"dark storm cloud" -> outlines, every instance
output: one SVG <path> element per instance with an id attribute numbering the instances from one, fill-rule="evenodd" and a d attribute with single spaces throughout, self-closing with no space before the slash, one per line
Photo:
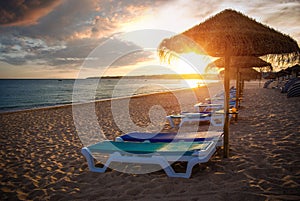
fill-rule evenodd
<path id="1" fill-rule="evenodd" d="M 26 25 L 33 24 L 40 18 L 46 15 L 62 2 L 62 0 L 31 0 L 27 1 L 23 0 L 10 0 L 8 1 L 0 1 L 0 24 L 3 25 Z"/>

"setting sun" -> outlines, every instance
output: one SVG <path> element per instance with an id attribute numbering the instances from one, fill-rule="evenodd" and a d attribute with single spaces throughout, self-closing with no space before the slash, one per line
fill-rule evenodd
<path id="1" fill-rule="evenodd" d="M 170 66 L 179 74 L 203 74 L 207 65 L 212 62 L 211 58 L 207 56 L 202 55 L 198 55 L 194 53 L 190 53 L 186 54 L 179 55 L 181 56 L 179 57 L 172 57 L 170 61 Z"/>
<path id="2" fill-rule="evenodd" d="M 189 87 L 192 88 L 200 87 L 205 85 L 201 79 L 185 79 L 184 82 L 186 82 Z"/>

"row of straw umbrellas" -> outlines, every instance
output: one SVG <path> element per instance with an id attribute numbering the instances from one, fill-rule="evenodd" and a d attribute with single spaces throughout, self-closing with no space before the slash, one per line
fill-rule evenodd
<path id="1" fill-rule="evenodd" d="M 292 76 L 296 77 L 300 75 L 300 65 L 298 64 L 297 63 L 296 65 L 289 67 L 285 69 L 283 69 L 277 72 L 272 72 L 268 73 L 265 77 L 267 79 L 274 79 L 286 76 Z"/>
<path id="2" fill-rule="evenodd" d="M 230 72 L 235 71 L 236 75 L 239 76 L 240 68 L 262 67 L 252 61 L 253 57 L 257 58 L 263 56 L 275 62 L 279 63 L 286 60 L 291 61 L 299 60 L 299 54 L 300 50 L 297 43 L 294 39 L 254 20 L 241 13 L 231 9 L 227 9 L 182 33 L 163 40 L 160 44 L 158 50 L 160 58 L 164 61 L 170 61 L 175 55 L 193 52 L 199 54 L 203 54 L 221 58 L 220 63 L 216 65 L 224 67 L 224 87 L 225 91 L 224 106 L 225 113 L 224 134 L 224 157 L 229 157 L 229 94 Z M 241 65 L 236 63 L 245 59 L 247 56 L 253 63 Z"/>
<path id="3" fill-rule="evenodd" d="M 273 66 L 269 63 L 257 57 L 251 56 L 232 56 L 231 60 L 229 68 L 230 68 L 230 73 L 229 78 L 235 78 L 236 82 L 236 99 L 239 100 L 244 84 L 244 80 L 246 79 L 248 80 L 253 79 L 260 78 L 261 75 L 262 74 L 253 68 L 266 68 L 271 71 Z M 225 65 L 224 57 L 219 59 L 213 62 L 208 65 L 206 70 L 212 69 L 215 68 L 224 69 Z M 222 70 L 219 74 L 224 74 L 226 70 Z M 238 102 L 240 101 L 236 101 L 236 105 L 235 108 L 238 108 Z"/>

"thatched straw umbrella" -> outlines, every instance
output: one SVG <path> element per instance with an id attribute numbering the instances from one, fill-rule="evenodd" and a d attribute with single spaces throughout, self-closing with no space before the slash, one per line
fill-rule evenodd
<path id="1" fill-rule="evenodd" d="M 234 10 L 227 9 L 214 16 L 202 23 L 193 27 L 185 32 L 162 41 L 159 47 L 159 56 L 165 60 L 170 60 L 174 52 L 179 53 L 184 53 L 193 52 L 201 54 L 207 54 L 214 57 L 224 57 L 225 69 L 224 85 L 225 91 L 225 108 L 224 139 L 224 157 L 229 157 L 229 76 L 230 56 L 259 56 L 273 54 L 280 55 L 281 59 L 286 57 L 292 60 L 299 56 L 300 51 L 296 41 L 290 37 L 260 23 Z M 197 48 L 198 44 L 201 48 Z"/>
<path id="2" fill-rule="evenodd" d="M 240 85 L 241 75 L 242 74 L 249 76 L 247 77 L 257 75 L 257 71 L 245 70 L 239 70 L 245 68 L 250 69 L 254 67 L 258 68 L 269 67 L 271 71 L 273 69 L 272 68 L 271 64 L 257 57 L 253 56 L 235 56 L 231 57 L 231 60 L 229 68 L 231 73 L 235 73 L 236 75 L 236 99 L 239 100 L 240 93 L 242 89 L 241 89 Z M 224 68 L 225 66 L 225 62 L 224 57 L 221 58 L 211 63 L 207 66 L 208 69 L 211 68 L 215 67 L 220 68 Z M 236 101 L 236 108 L 238 108 L 238 101 Z M 242 79 L 242 82 L 244 82 L 244 79 Z"/>
<path id="3" fill-rule="evenodd" d="M 245 68 L 260 67 L 271 66 L 271 64 L 257 57 L 253 56 L 234 56 L 236 57 L 231 57 L 231 61 L 230 66 L 231 69 L 236 68 Z M 225 64 L 224 58 L 221 58 L 208 65 L 209 68 L 211 66 L 209 65 L 214 65 L 219 68 L 223 68 Z"/>
<path id="4" fill-rule="evenodd" d="M 256 79 L 261 77 L 261 73 L 258 71 L 252 68 L 243 68 L 239 69 L 235 68 L 237 69 L 231 70 L 230 79 L 234 79 L 238 80 L 239 79 L 243 81 L 244 80 L 251 80 Z M 225 71 L 223 68 L 219 73 L 219 74 L 224 75 Z M 237 89 L 238 91 L 238 88 Z"/>
<path id="5" fill-rule="evenodd" d="M 260 80 L 261 76 L 261 72 L 260 72 L 253 68 L 235 68 L 230 70 L 232 74 L 229 75 L 230 79 L 236 79 L 236 103 L 235 107 L 237 108 L 239 107 L 239 103 L 240 97 L 242 93 L 244 85 L 244 81 L 247 80 L 247 81 L 254 80 L 259 78 Z M 225 71 L 223 68 L 219 73 L 224 76 Z M 238 119 L 238 115 L 235 115 L 236 118 L 234 119 L 236 120 Z"/>

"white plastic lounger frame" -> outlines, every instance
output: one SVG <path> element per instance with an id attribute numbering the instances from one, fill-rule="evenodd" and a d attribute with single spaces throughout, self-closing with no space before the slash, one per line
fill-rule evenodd
<path id="1" fill-rule="evenodd" d="M 174 156 L 160 155 L 151 155 L 148 157 L 143 157 L 136 155 L 123 155 L 117 151 L 110 154 L 108 159 L 102 168 L 98 167 L 95 167 L 94 159 L 88 147 L 84 147 L 81 152 L 85 157 L 88 163 L 89 170 L 93 172 L 104 173 L 109 166 L 113 162 L 119 162 L 139 164 L 155 164 L 160 165 L 167 175 L 170 177 L 188 178 L 191 176 L 192 170 L 195 165 L 199 163 L 204 163 L 208 161 L 214 154 L 218 145 L 220 146 L 219 139 L 215 139 L 217 140 L 210 141 L 208 146 L 204 149 L 198 150 L 194 152 L 194 154 L 174 159 Z M 185 173 L 178 173 L 174 171 L 169 162 L 174 162 L 174 160 L 178 161 L 187 162 L 187 167 Z"/>
<path id="2" fill-rule="evenodd" d="M 203 117 L 198 117 L 201 116 L 196 113 L 189 113 L 189 114 L 184 116 L 181 120 L 181 122 L 179 126 L 180 128 L 184 123 L 189 122 L 200 122 L 209 121 L 212 125 L 213 126 L 223 126 L 224 124 L 224 115 L 220 114 L 213 114 L 209 115 L 207 114 Z"/>
<path id="3" fill-rule="evenodd" d="M 180 118 L 181 120 L 181 121 L 178 127 L 181 127 L 184 123 L 189 122 L 204 122 L 209 121 L 212 125 L 213 126 L 223 126 L 224 124 L 224 115 L 220 114 L 211 114 L 193 113 L 184 113 L 186 114 L 176 115 L 170 115 L 166 117 L 169 122 L 171 127 L 176 127 L 174 121 L 175 118 Z"/>
<path id="4" fill-rule="evenodd" d="M 195 104 L 194 107 L 198 112 L 210 112 L 222 109 L 224 108 L 223 104 L 219 104 L 205 103 L 200 102 L 200 103 Z"/>
<path id="5" fill-rule="evenodd" d="M 184 113 L 186 114 L 176 115 L 170 115 L 166 117 L 169 122 L 171 127 L 176 127 L 174 121 L 174 119 L 176 119 L 180 118 L 181 120 L 181 122 L 178 127 L 180 127 L 186 122 L 194 122 L 192 121 L 203 122 L 210 121 L 211 118 L 209 114 L 193 113 Z"/>

